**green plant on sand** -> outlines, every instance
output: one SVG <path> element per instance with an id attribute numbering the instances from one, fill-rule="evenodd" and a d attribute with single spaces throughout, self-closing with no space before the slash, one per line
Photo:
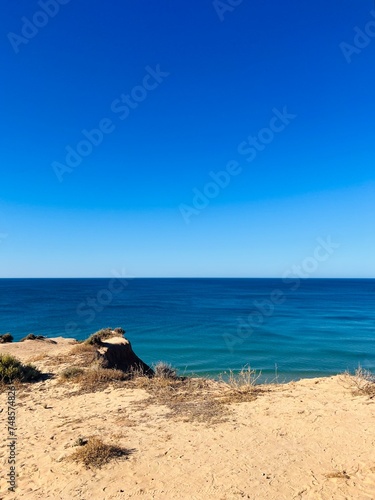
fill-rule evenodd
<path id="1" fill-rule="evenodd" d="M 104 328 L 93 334 L 87 339 L 84 342 L 84 344 L 95 345 L 95 344 L 99 344 L 100 345 L 103 340 L 114 337 L 118 336 L 122 336 L 126 333 L 125 332 L 122 328 L 114 328 L 116 329 L 108 328 Z"/>
<path id="2" fill-rule="evenodd" d="M 29 382 L 36 381 L 40 379 L 42 374 L 38 369 L 31 365 L 25 365 L 21 363 L 18 359 L 11 355 L 7 354 L 0 354 L 0 382 L 8 384 L 12 383 L 16 381 L 23 382 Z"/>

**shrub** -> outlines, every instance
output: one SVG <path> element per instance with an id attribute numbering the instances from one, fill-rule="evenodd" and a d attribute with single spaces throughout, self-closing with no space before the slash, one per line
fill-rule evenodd
<path id="1" fill-rule="evenodd" d="M 158 362 L 154 367 L 155 377 L 171 379 L 176 379 L 177 375 L 176 369 L 173 368 L 170 364 L 163 362 Z"/>
<path id="2" fill-rule="evenodd" d="M 117 336 L 122 336 L 125 332 L 122 328 L 118 328 L 114 329 L 110 328 L 104 328 L 106 329 L 102 329 L 97 332 L 93 334 L 87 339 L 84 342 L 84 344 L 88 344 L 92 345 L 101 344 L 102 340 Z"/>
<path id="3" fill-rule="evenodd" d="M 40 379 L 41 373 L 38 369 L 31 365 L 25 365 L 21 363 L 18 359 L 8 354 L 0 354 L 0 381 L 4 383 L 12 383 L 15 381 L 26 382 L 30 382 L 35 381 Z"/>
<path id="4" fill-rule="evenodd" d="M 65 369 L 61 372 L 60 377 L 65 380 L 68 380 L 80 377 L 84 372 L 84 370 L 80 368 L 72 366 Z"/>
<path id="5" fill-rule="evenodd" d="M 4 343 L 13 342 L 13 336 L 9 333 L 5 333 L 7 334 L 0 335 L 0 343 Z"/>
<path id="6" fill-rule="evenodd" d="M 354 395 L 367 395 L 371 398 L 375 397 L 375 375 L 368 370 L 363 369 L 360 365 L 356 370 L 354 375 L 352 379 L 353 385 L 352 391 Z"/>
<path id="7" fill-rule="evenodd" d="M 25 337 L 20 340 L 20 342 L 22 342 L 26 340 L 44 340 L 46 337 L 39 335 L 35 335 L 31 333 Z"/>
<path id="8" fill-rule="evenodd" d="M 115 446 L 106 444 L 103 441 L 96 437 L 92 437 L 69 457 L 69 459 L 82 464 L 87 468 L 99 468 L 110 461 L 111 459 L 119 457 L 130 455 L 130 450 Z"/>
<path id="9" fill-rule="evenodd" d="M 120 370 L 112 369 L 95 368 L 83 369 L 72 365 L 61 372 L 60 377 L 62 381 L 70 381 L 79 383 L 82 391 L 85 392 L 94 392 L 98 390 L 101 390 L 109 384 L 115 384 L 130 379 L 130 375 Z"/>
<path id="10" fill-rule="evenodd" d="M 94 369 L 85 370 L 79 380 L 84 384 L 86 388 L 96 388 L 99 384 L 103 383 L 107 383 L 121 381 L 129 379 L 129 374 L 117 369 L 111 369 L 98 368 Z"/>

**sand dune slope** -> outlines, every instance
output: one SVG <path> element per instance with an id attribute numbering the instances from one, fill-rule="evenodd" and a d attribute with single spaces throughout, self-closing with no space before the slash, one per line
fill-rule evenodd
<path id="1" fill-rule="evenodd" d="M 170 408 L 159 404 L 142 404 L 149 396 L 145 390 L 126 385 L 109 386 L 97 392 L 79 391 L 76 384 L 59 382 L 56 377 L 17 389 L 17 488 L 15 494 L 7 491 L 6 476 L 7 472 L 6 391 L 0 397 L 1 444 L 0 449 L 1 477 L 0 498 L 33 499 L 169 499 L 275 499 L 347 499 L 366 500 L 375 499 L 375 399 L 352 395 L 348 378 L 338 376 L 324 379 L 311 379 L 270 388 L 253 401 L 229 404 L 227 418 L 220 423 L 200 422 L 178 416 L 170 417 Z M 76 440 L 98 435 L 103 441 L 127 448 L 130 456 L 117 458 L 98 469 L 88 469 L 67 459 L 77 448 Z M 60 339 L 56 345 L 31 342 L 1 346 L 0 352 L 12 352 L 25 361 L 34 356 L 34 364 L 52 373 L 58 372 L 63 366 L 52 362 L 54 356 L 68 353 L 72 342 Z"/>

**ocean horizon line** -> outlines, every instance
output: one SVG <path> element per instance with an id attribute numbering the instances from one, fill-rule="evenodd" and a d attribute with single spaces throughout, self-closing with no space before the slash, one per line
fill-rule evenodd
<path id="1" fill-rule="evenodd" d="M 298 278 L 302 281 L 325 280 L 375 280 L 375 277 L 364 277 L 348 276 L 332 277 L 328 276 L 320 277 L 301 277 L 296 275 L 285 277 L 281 276 L 265 277 L 258 277 L 250 276 L 246 277 L 228 276 L 160 276 L 140 276 L 136 277 L 128 276 L 115 276 L 76 276 L 60 277 L 62 276 L 48 277 L 0 277 L 0 280 L 62 280 L 67 279 L 71 280 L 76 279 L 115 279 L 117 278 L 133 280 L 146 279 L 152 280 L 153 279 L 209 279 L 218 279 L 223 280 L 227 279 L 236 280 L 286 280 L 293 278 Z"/>

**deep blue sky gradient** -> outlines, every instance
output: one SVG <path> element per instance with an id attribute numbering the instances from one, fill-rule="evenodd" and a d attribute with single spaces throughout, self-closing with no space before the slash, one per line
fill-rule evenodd
<path id="1" fill-rule="evenodd" d="M 358 0 L 278 1 L 245 0 L 220 20 L 211 0 L 145 2 L 71 0 L 15 54 L 7 34 L 21 34 L 23 15 L 30 19 L 41 8 L 35 0 L 6 1 L 0 22 L 2 79 L 0 136 L 2 143 L 0 154 L 0 276 L 7 277 L 109 276 L 113 270 L 127 269 L 132 276 L 282 276 L 286 269 L 314 253 L 317 238 L 331 235 L 341 246 L 312 276 L 375 277 L 375 236 L 374 115 L 375 36 L 348 64 L 340 47 L 341 42 L 353 43 L 356 26 L 363 29 L 372 18 L 373 1 Z M 115 127 L 82 163 L 59 182 L 52 168 L 52 162 L 65 162 L 65 146 L 75 147 L 82 138 L 82 129 L 95 129 L 103 118 L 111 118 Z M 209 171 L 222 171 L 230 160 L 238 161 L 243 171 L 186 225 L 178 207 L 192 204 L 194 187 L 201 191 L 210 180 Z M 274 108 L 284 109 L 298 116 L 250 163 L 236 151 L 239 144 L 269 124 Z M 142 82 L 148 66 L 170 73 L 122 122 L 111 108 L 112 102 Z"/>

